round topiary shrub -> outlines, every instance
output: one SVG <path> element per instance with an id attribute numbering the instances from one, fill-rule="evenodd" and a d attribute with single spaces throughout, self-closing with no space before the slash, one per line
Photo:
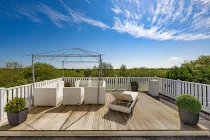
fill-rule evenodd
<path id="1" fill-rule="evenodd" d="M 134 91 L 138 91 L 138 88 L 139 86 L 137 81 L 131 81 L 131 90 Z"/>
<path id="2" fill-rule="evenodd" d="M 180 95 L 176 100 L 176 103 L 179 109 L 185 112 L 198 113 L 201 111 L 202 106 L 199 100 L 193 96 L 186 94 L 182 94 L 184 95 Z"/>
<path id="3" fill-rule="evenodd" d="M 7 112 L 16 113 L 21 111 L 25 109 L 26 105 L 26 103 L 24 99 L 22 98 L 15 97 L 15 98 L 11 100 L 6 104 L 5 108 L 5 112 Z"/>
<path id="4" fill-rule="evenodd" d="M 131 81 L 131 86 L 138 86 L 138 82 L 136 81 Z"/>

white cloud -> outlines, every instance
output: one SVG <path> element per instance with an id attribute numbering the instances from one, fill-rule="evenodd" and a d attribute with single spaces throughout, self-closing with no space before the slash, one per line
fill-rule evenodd
<path id="1" fill-rule="evenodd" d="M 167 60 L 169 61 L 173 61 L 182 60 L 182 58 L 180 57 L 171 57 Z"/>
<path id="2" fill-rule="evenodd" d="M 92 6 L 92 2 L 91 4 L 89 0 L 85 0 L 88 4 Z"/>
<path id="3" fill-rule="evenodd" d="M 66 9 L 73 19 L 73 20 L 75 23 L 79 23 L 84 22 L 91 25 L 96 26 L 102 29 L 104 29 L 104 30 L 109 28 L 109 26 L 102 22 L 98 20 L 95 20 L 91 18 L 87 17 L 83 14 L 80 12 L 72 10 L 69 6 L 68 8 L 68 5 L 64 3 L 64 2 L 60 0 L 60 1 L 64 7 Z"/>
<path id="4" fill-rule="evenodd" d="M 170 57 L 168 60 L 168 66 L 171 67 L 176 66 L 180 66 L 181 64 L 182 62 L 183 64 L 183 59 L 180 57 Z"/>
<path id="5" fill-rule="evenodd" d="M 33 6 L 30 6 L 26 5 L 28 6 L 21 5 L 17 3 L 12 3 L 16 5 L 15 9 L 14 7 L 11 7 L 12 10 L 13 8 L 13 10 L 18 12 L 20 14 L 29 18 L 31 21 L 39 23 L 43 23 L 43 21 L 37 16 L 38 12 L 36 10 Z"/>
<path id="6" fill-rule="evenodd" d="M 210 3 L 210 0 L 201 0 L 201 1 L 203 4 L 207 4 Z"/>
<path id="7" fill-rule="evenodd" d="M 124 12 L 118 12 L 118 15 L 114 17 L 114 24 L 112 28 L 113 29 L 120 33 L 127 33 L 136 38 L 146 38 L 158 40 L 181 40 L 190 41 L 195 40 L 210 39 L 210 4 L 207 0 L 186 2 L 186 1 L 162 0 L 158 0 L 151 2 L 145 1 L 135 8 L 136 1 L 132 0 L 128 0 L 128 3 L 124 2 L 116 1 L 113 6 L 120 8 L 119 9 Z M 138 16 L 139 12 L 142 15 Z"/>
<path id="8" fill-rule="evenodd" d="M 111 10 L 117 14 L 118 14 L 122 12 L 121 9 L 117 6 L 118 5 L 113 2 L 115 1 L 112 1 L 112 2 L 114 6 L 113 8 L 110 8 Z"/>
<path id="9" fill-rule="evenodd" d="M 9 13 L 6 15 L 13 15 L 13 17 L 18 18 L 22 18 L 22 16 L 28 17 L 28 18 L 34 22 L 43 23 L 47 23 L 46 19 L 44 20 L 41 18 L 43 14 L 44 15 L 58 27 L 61 28 L 65 27 L 65 24 L 68 25 L 75 23 L 78 25 L 81 23 L 86 23 L 100 28 L 104 30 L 110 28 L 109 26 L 102 22 L 98 20 L 93 19 L 89 17 L 88 17 L 80 11 L 72 10 L 74 9 L 69 8 L 67 4 L 66 4 L 61 0 L 60 1 L 61 3 L 66 10 L 67 10 L 69 14 L 65 15 L 55 9 L 54 9 L 49 6 L 42 3 L 33 4 L 27 5 L 21 4 L 11 1 L 11 3 L 5 3 L 3 6 L 7 8 L 13 12 L 15 13 L 13 14 L 9 14 Z M 86 2 L 92 5 L 88 0 L 86 0 Z M 1 15 L 1 11 L 0 9 L 0 13 Z M 0 5 L 1 7 L 1 3 Z"/>
<path id="10" fill-rule="evenodd" d="M 62 28 L 65 26 L 61 23 L 64 22 L 68 22 L 66 23 L 70 22 L 70 18 L 69 17 L 62 14 L 54 10 L 48 6 L 43 4 L 41 4 L 40 3 L 39 8 L 38 10 L 42 13 L 46 15 L 54 24 L 60 28 Z"/>
<path id="11" fill-rule="evenodd" d="M 21 18 L 25 16 L 34 22 L 43 23 L 47 22 L 39 15 L 44 15 L 58 27 L 61 28 L 73 23 L 80 27 L 80 24 L 85 23 L 103 29 L 112 29 L 120 33 L 126 33 L 136 38 L 145 38 L 157 40 L 181 40 L 190 41 L 195 40 L 210 39 L 210 0 L 193 0 L 186 2 L 187 1 L 165 0 L 144 1 L 136 0 L 126 0 L 122 2 L 121 0 L 112 0 L 112 5 L 110 9 L 116 14 L 110 16 L 110 21 L 114 21 L 112 27 L 109 26 L 105 23 L 99 20 L 89 17 L 85 14 L 79 10 L 75 10 L 70 8 L 67 4 L 60 0 L 61 5 L 68 11 L 68 14 L 64 14 L 59 11 L 41 3 L 29 5 L 21 5 L 15 2 L 11 2 L 12 7 L 10 4 L 5 5 L 17 13 L 14 14 L 17 17 Z M 89 0 L 85 1 L 91 5 L 92 5 Z"/>

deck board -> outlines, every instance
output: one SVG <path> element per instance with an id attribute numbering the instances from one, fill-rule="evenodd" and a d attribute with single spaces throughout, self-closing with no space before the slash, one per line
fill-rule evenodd
<path id="1" fill-rule="evenodd" d="M 144 134 L 149 135 L 149 131 L 157 134 L 158 136 L 161 131 L 164 134 L 168 134 L 179 133 L 174 135 L 179 135 L 187 134 L 193 132 L 192 135 L 204 132 L 207 133 L 208 129 L 199 124 L 198 126 L 194 127 L 184 125 L 180 124 L 178 113 L 174 110 L 165 105 L 158 101 L 143 93 L 139 93 L 138 100 L 134 108 L 133 115 L 118 112 L 114 111 L 108 109 L 108 105 L 114 98 L 110 93 L 106 93 L 106 104 L 97 106 L 98 105 L 85 105 L 83 104 L 79 106 L 64 106 L 61 104 L 56 107 L 34 107 L 30 108 L 27 120 L 22 124 L 18 126 L 14 127 L 8 125 L 7 120 L 0 122 L 0 134 L 3 130 L 8 135 L 10 131 L 17 133 L 14 131 L 18 130 L 18 134 L 22 132 L 26 133 L 31 131 L 31 130 L 40 132 L 44 133 L 44 132 L 48 133 L 56 131 L 56 132 L 60 131 L 61 135 L 67 135 L 63 132 L 70 132 L 73 130 L 72 134 L 82 132 L 85 134 L 92 131 L 95 133 L 100 132 L 104 134 L 109 132 L 114 135 L 114 132 L 119 131 L 115 134 L 120 134 L 127 131 L 132 134 L 132 132 L 137 132 L 140 134 Z M 46 130 L 42 131 L 39 130 Z"/>

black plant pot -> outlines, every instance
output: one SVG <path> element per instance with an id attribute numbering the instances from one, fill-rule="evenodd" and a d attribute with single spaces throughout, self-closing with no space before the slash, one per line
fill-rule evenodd
<path id="1" fill-rule="evenodd" d="M 179 109 L 178 110 L 180 119 L 184 124 L 192 126 L 197 125 L 199 120 L 199 113 L 197 113 L 185 112 Z"/>
<path id="2" fill-rule="evenodd" d="M 131 87 L 132 91 L 138 91 L 138 86 L 132 85 Z"/>
<path id="3" fill-rule="evenodd" d="M 7 112 L 7 116 L 9 124 L 9 125 L 16 126 L 24 122 L 27 118 L 28 113 L 28 109 L 27 108 L 19 112 L 15 113 Z"/>

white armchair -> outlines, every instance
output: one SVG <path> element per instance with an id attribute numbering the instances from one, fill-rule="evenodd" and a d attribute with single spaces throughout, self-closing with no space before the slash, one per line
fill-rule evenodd
<path id="1" fill-rule="evenodd" d="M 63 91 L 64 83 L 63 81 L 59 81 L 61 82 L 51 84 L 44 86 L 36 88 L 34 88 L 34 106 L 57 106 L 61 101 L 62 103 L 63 97 Z"/>
<path id="2" fill-rule="evenodd" d="M 64 87 L 63 90 L 63 98 L 64 96 L 63 100 L 63 104 L 66 105 L 81 105 L 83 103 L 84 99 L 84 87 Z"/>
<path id="3" fill-rule="evenodd" d="M 81 105 L 83 103 L 84 99 L 85 92 L 84 91 L 84 87 L 90 85 L 90 80 L 86 81 L 88 80 L 77 80 L 79 81 L 75 81 L 75 87 L 64 87 L 63 90 L 63 104 L 66 105 Z"/>
<path id="4" fill-rule="evenodd" d="M 90 86 L 86 87 L 85 88 L 85 101 L 84 99 L 85 104 L 97 104 L 98 96 L 98 81 L 95 81 L 91 80 Z M 99 100 L 98 104 L 105 104 L 105 100 L 106 86 L 106 82 L 104 81 L 100 81 L 99 84 Z"/>

